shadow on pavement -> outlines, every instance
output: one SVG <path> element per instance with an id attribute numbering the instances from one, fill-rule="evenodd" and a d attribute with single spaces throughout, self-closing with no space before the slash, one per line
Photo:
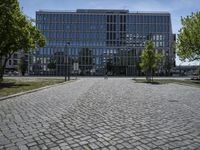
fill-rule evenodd
<path id="1" fill-rule="evenodd" d="M 8 83 L 0 83 L 0 89 L 7 88 L 11 88 L 12 87 L 17 88 L 23 86 L 30 86 L 30 84 L 24 84 L 26 83 L 22 84 L 17 84 L 14 82 L 10 82 Z"/>

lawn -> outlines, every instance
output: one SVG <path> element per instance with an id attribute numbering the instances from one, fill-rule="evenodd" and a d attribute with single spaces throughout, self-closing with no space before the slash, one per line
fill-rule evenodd
<path id="1" fill-rule="evenodd" d="M 153 79 L 155 80 L 151 83 L 152 82 L 148 82 L 144 79 L 132 79 L 137 83 L 141 83 L 156 84 L 164 84 L 173 83 L 183 85 L 198 87 L 200 88 L 200 81 L 198 80 L 193 80 L 187 79 L 183 80 L 171 79 Z"/>
<path id="2" fill-rule="evenodd" d="M 35 89 L 50 85 L 51 85 L 64 82 L 64 80 L 62 79 L 44 79 L 28 80 L 24 80 L 8 79 L 4 79 L 0 84 L 0 97 L 7 96 L 9 95 L 18 93 Z"/>

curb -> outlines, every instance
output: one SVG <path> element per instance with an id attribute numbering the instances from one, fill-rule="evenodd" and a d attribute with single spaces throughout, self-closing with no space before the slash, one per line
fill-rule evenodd
<path id="1" fill-rule="evenodd" d="M 36 92 L 42 90 L 46 89 L 60 85 L 61 85 L 72 82 L 73 81 L 66 81 L 68 82 L 64 82 L 51 85 L 42 87 L 40 88 L 35 89 L 22 92 L 7 96 L 1 97 L 0 96 L 0 101 L 1 101 L 11 98 L 16 97 L 30 93 Z"/>

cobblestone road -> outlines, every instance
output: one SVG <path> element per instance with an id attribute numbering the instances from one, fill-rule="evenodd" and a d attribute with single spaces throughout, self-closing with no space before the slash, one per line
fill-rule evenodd
<path id="1" fill-rule="evenodd" d="M 0 101 L 0 149 L 9 149 L 13 150 L 18 149 L 23 150 L 32 149 L 30 150 L 47 149 L 53 150 L 66 149 L 73 149 L 77 150 L 86 149 L 102 149 L 106 150 L 125 149 L 147 150 L 152 149 L 159 150 L 176 149 L 185 150 L 200 149 L 200 89 L 191 87 L 172 84 L 160 85 L 154 85 L 135 83 L 129 79 L 123 78 L 118 79 L 116 78 L 105 80 L 101 78 L 85 78 L 78 81 L 58 86 L 21 96 L 2 101 Z"/>

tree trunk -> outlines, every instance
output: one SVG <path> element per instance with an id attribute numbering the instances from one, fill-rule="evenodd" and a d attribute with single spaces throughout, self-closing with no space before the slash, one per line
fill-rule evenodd
<path id="1" fill-rule="evenodd" d="M 3 68 L 0 68 L 0 81 L 4 80 L 3 79 L 3 76 L 4 68 L 5 67 L 1 66 Z"/>
<path id="2" fill-rule="evenodd" d="M 0 67 L 2 67 L 2 68 L 0 68 L 0 80 L 3 80 L 3 75 L 4 75 L 5 67 L 6 67 L 6 64 L 9 58 L 10 59 L 11 56 L 15 52 L 11 53 L 6 56 L 5 56 L 5 59 L 4 58 L 3 65 L 1 66 Z M 3 56 L 1 56 L 1 59 L 3 59 Z M 0 60 L 1 62 L 2 60 Z M 2 62 L 1 63 L 2 63 Z"/>
<path id="3" fill-rule="evenodd" d="M 4 62 L 3 60 L 3 65 L 1 66 L 2 68 L 0 70 L 0 80 L 3 80 L 4 71 L 6 66 L 6 64 L 9 58 L 5 58 Z"/>
<path id="4" fill-rule="evenodd" d="M 148 83 L 148 71 L 146 71 L 146 80 Z"/>
<path id="5" fill-rule="evenodd" d="M 152 69 L 151 71 L 151 82 L 153 82 L 153 73 L 154 73 Z"/>
<path id="6" fill-rule="evenodd" d="M 146 73 L 146 81 L 149 82 L 150 81 L 151 83 L 151 79 L 150 70 L 147 70 Z"/>
<path id="7" fill-rule="evenodd" d="M 0 83 L 2 79 L 2 75 L 3 69 L 2 71 L 3 68 L 2 63 L 3 59 L 2 61 L 2 56 L 0 56 Z"/>

